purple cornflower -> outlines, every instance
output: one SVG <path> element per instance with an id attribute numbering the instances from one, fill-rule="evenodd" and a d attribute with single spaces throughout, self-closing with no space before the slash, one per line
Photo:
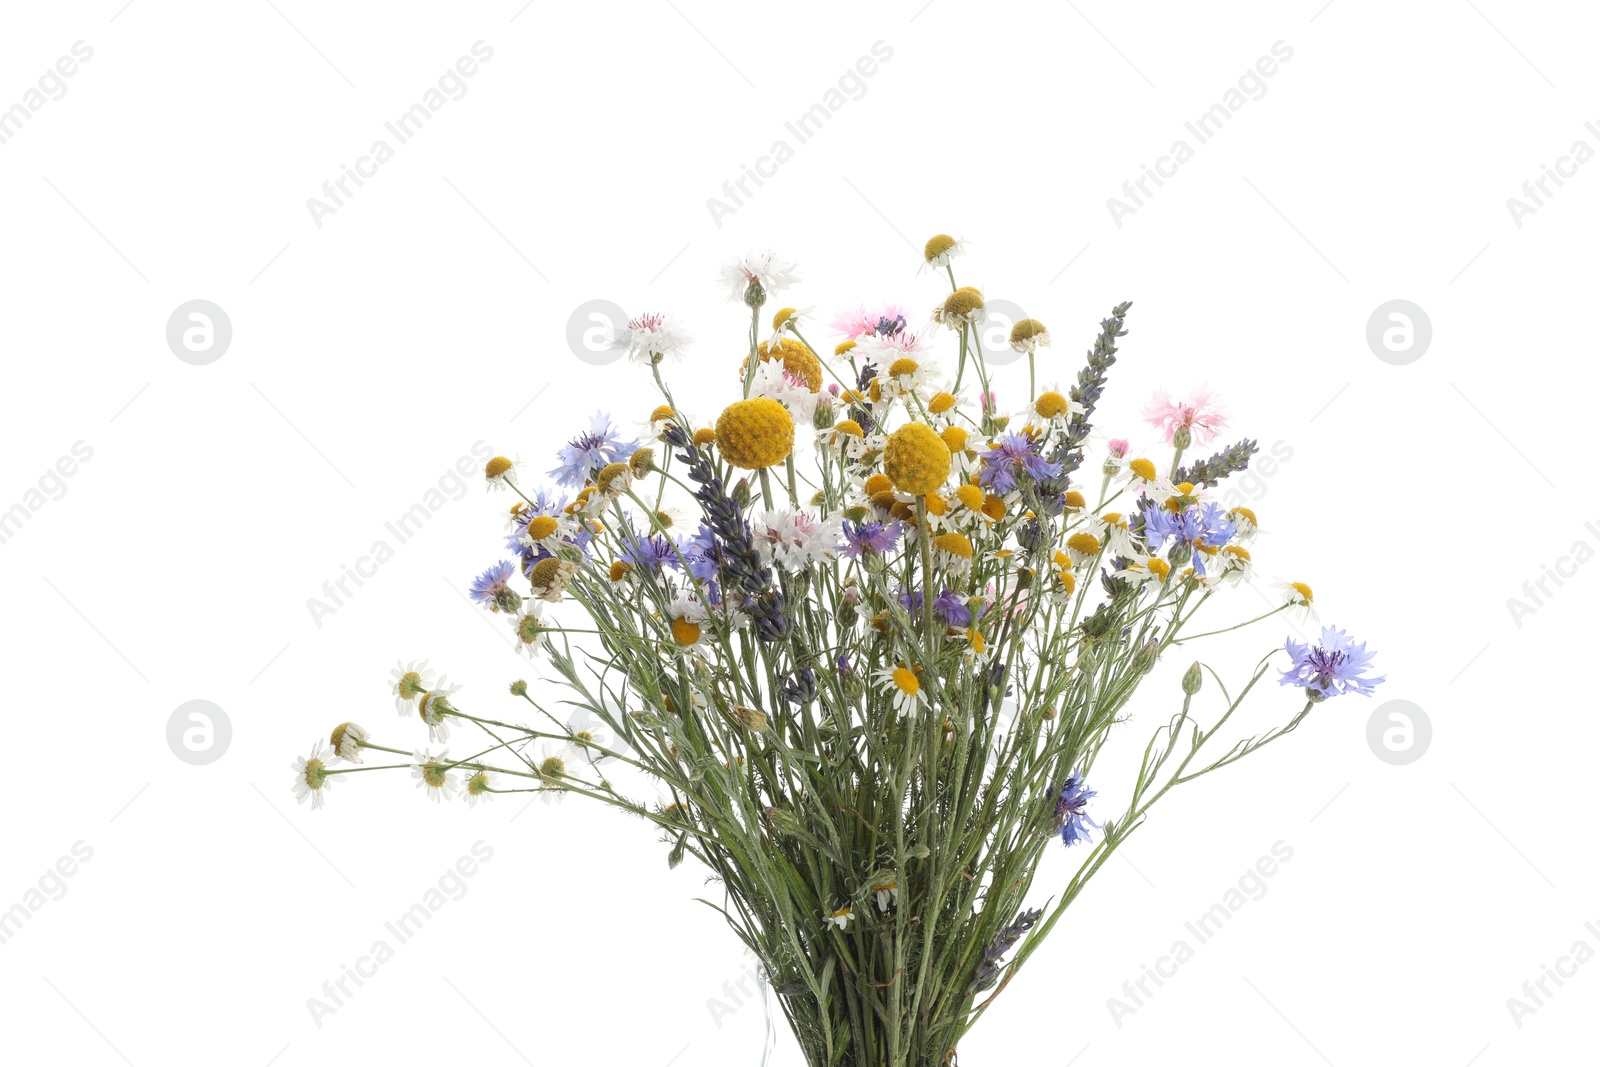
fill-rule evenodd
<path id="1" fill-rule="evenodd" d="M 1287 638 L 1286 649 L 1295 665 L 1282 673 L 1279 684 L 1304 687 L 1310 699 L 1322 700 L 1349 692 L 1370 696 L 1374 688 L 1385 680 L 1383 676 L 1367 677 L 1363 674 L 1372 664 L 1375 653 L 1368 652 L 1365 642 L 1357 643 L 1343 630 L 1328 626 L 1322 629 L 1319 643 L 1316 647 Z"/>
<path id="2" fill-rule="evenodd" d="M 1149 504 L 1143 512 L 1145 540 L 1152 554 L 1159 554 L 1168 541 L 1175 541 L 1192 551 L 1192 564 L 1198 577 L 1205 577 L 1203 547 L 1217 548 L 1227 544 L 1236 532 L 1236 524 L 1228 520 L 1218 503 L 1210 502 L 1204 504 L 1187 506 L 1174 513 L 1161 505 Z"/>
<path id="3" fill-rule="evenodd" d="M 1095 791 L 1085 789 L 1081 775 L 1074 771 L 1062 787 L 1057 798 L 1054 811 L 1063 843 L 1069 847 L 1079 841 L 1087 842 L 1089 838 L 1088 828 L 1098 829 L 1102 828 L 1088 816 L 1085 810 L 1087 801 L 1097 795 Z"/>
<path id="4" fill-rule="evenodd" d="M 654 574 L 660 573 L 663 567 L 677 568 L 681 566 L 676 545 L 669 537 L 653 535 L 647 536 L 634 535 L 623 537 L 618 557 L 624 562 L 634 565 Z"/>
<path id="5" fill-rule="evenodd" d="M 845 542 L 841 547 L 845 556 L 854 559 L 866 552 L 884 553 L 893 549 L 898 542 L 901 530 L 900 524 L 896 522 L 886 523 L 873 522 L 859 523 L 843 520 L 842 529 Z"/>
<path id="6" fill-rule="evenodd" d="M 633 454 L 640 446 L 638 442 L 626 442 L 611 424 L 610 417 L 597 411 L 591 418 L 589 431 L 574 438 L 558 451 L 559 466 L 547 473 L 563 486 L 580 488 L 590 481 L 599 470 L 611 463 L 623 461 Z"/>
<path id="7" fill-rule="evenodd" d="M 488 568 L 472 582 L 469 588 L 469 595 L 474 602 L 485 606 L 498 607 L 507 594 L 520 600 L 509 588 L 509 582 L 517 573 L 517 566 L 509 561 L 503 561 Z"/>
<path id="8" fill-rule="evenodd" d="M 951 627 L 964 628 L 971 624 L 973 616 L 967 605 L 966 598 L 955 592 L 945 590 L 935 597 L 931 606 L 933 614 Z M 921 590 L 902 593 L 899 598 L 900 605 L 913 615 L 919 614 L 922 609 L 923 595 Z"/>
<path id="9" fill-rule="evenodd" d="M 981 456 L 979 478 L 980 485 L 1001 497 L 1016 490 L 1020 479 L 1024 478 L 1034 481 L 1058 477 L 1062 471 L 1062 465 L 1043 458 L 1035 441 L 1022 434 L 1009 434 L 1002 437 Z"/>

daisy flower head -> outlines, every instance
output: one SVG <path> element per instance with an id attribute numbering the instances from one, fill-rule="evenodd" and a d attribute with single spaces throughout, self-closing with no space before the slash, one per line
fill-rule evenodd
<path id="1" fill-rule="evenodd" d="M 867 890 L 875 899 L 876 904 L 880 911 L 887 911 L 892 903 L 898 903 L 899 892 L 898 879 L 893 871 L 879 870 L 869 876 Z"/>
<path id="2" fill-rule="evenodd" d="M 1217 557 L 1217 561 L 1223 580 L 1232 586 L 1251 581 L 1254 575 L 1253 563 L 1250 552 L 1240 544 L 1230 544 L 1222 547 Z"/>
<path id="3" fill-rule="evenodd" d="M 571 579 L 578 571 L 578 565 L 570 561 L 554 557 L 550 557 L 539 561 L 530 569 L 529 578 L 532 596 L 551 603 L 561 602 L 564 598 L 564 592 Z"/>
<path id="4" fill-rule="evenodd" d="M 1130 580 L 1142 585 L 1163 585 L 1171 574 L 1171 564 L 1166 560 L 1158 556 L 1136 556 L 1130 560 L 1123 570 L 1116 572 L 1116 577 Z"/>
<path id="5" fill-rule="evenodd" d="M 360 726 L 351 722 L 345 722 L 337 726 L 330 735 L 329 746 L 338 758 L 350 763 L 360 764 L 364 762 L 361 756 L 361 742 L 365 742 L 370 734 Z"/>
<path id="6" fill-rule="evenodd" d="M 1097 516 L 1089 516 L 1086 520 L 1086 528 L 1097 537 L 1108 544 L 1111 553 L 1116 556 L 1132 557 L 1140 552 L 1136 544 L 1127 518 L 1124 514 L 1116 512 L 1107 512 Z"/>
<path id="7" fill-rule="evenodd" d="M 932 537 L 934 563 L 952 574 L 963 575 L 970 571 L 974 553 L 973 544 L 966 534 L 956 531 L 952 531 Z"/>
<path id="8" fill-rule="evenodd" d="M 334 751 L 319 740 L 312 745 L 309 756 L 298 758 L 291 763 L 291 768 L 295 773 L 293 792 L 298 803 L 304 803 L 309 799 L 313 810 L 320 809 L 325 801 L 325 796 L 332 784 L 327 766 L 337 757 Z"/>
<path id="9" fill-rule="evenodd" d="M 497 490 L 517 486 L 517 468 L 521 466 L 520 461 L 502 456 L 495 456 L 486 462 L 484 470 L 487 489 Z"/>
<path id="10" fill-rule="evenodd" d="M 947 268 L 956 256 L 964 255 L 964 241 L 945 234 L 936 234 L 926 242 L 923 250 L 924 268 L 934 270 Z"/>
<path id="11" fill-rule="evenodd" d="M 781 292 L 800 280 L 795 263 L 771 250 L 749 252 L 721 268 L 721 280 L 728 288 L 730 301 L 752 307 L 759 307 L 764 304 L 767 296 Z"/>
<path id="12" fill-rule="evenodd" d="M 548 473 L 560 485 L 572 488 L 581 488 L 590 482 L 599 471 L 611 464 L 628 459 L 640 447 L 639 442 L 625 440 L 606 414 L 597 411 L 591 418 L 588 431 L 573 438 L 557 452 L 559 465 Z"/>
<path id="13" fill-rule="evenodd" d="M 1073 772 L 1059 791 L 1054 808 L 1054 815 L 1063 844 L 1069 847 L 1078 842 L 1087 842 L 1089 838 L 1088 828 L 1101 829 L 1100 825 L 1092 820 L 1086 813 L 1087 802 L 1097 795 L 1095 791 L 1085 788 L 1081 773 Z"/>
<path id="14" fill-rule="evenodd" d="M 840 930 L 847 930 L 849 922 L 854 918 L 852 906 L 847 904 L 831 912 L 824 913 L 823 917 L 825 921 L 833 924 Z"/>
<path id="15" fill-rule="evenodd" d="M 1227 424 L 1227 419 L 1218 402 L 1207 389 L 1202 388 L 1195 391 L 1187 398 L 1174 401 L 1166 391 L 1156 392 L 1146 404 L 1142 414 L 1144 421 L 1160 430 L 1163 443 L 1186 449 L 1190 444 L 1203 445 L 1212 440 Z"/>
<path id="16" fill-rule="evenodd" d="M 570 520 L 552 515 L 530 514 L 527 523 L 520 528 L 516 538 L 526 547 L 540 549 L 553 556 L 563 544 L 574 539 L 577 533 L 577 525 Z"/>
<path id="17" fill-rule="evenodd" d="M 428 661 L 398 662 L 390 676 L 390 688 L 395 697 L 396 708 L 400 716 L 405 717 L 415 709 L 415 700 L 434 686 L 435 672 L 428 667 Z"/>
<path id="18" fill-rule="evenodd" d="M 411 772 L 417 788 L 423 790 L 428 799 L 441 803 L 454 797 L 457 787 L 457 783 L 448 764 L 447 749 L 434 756 L 423 750 L 413 750 Z"/>
<path id="19" fill-rule="evenodd" d="M 980 325 L 986 318 L 986 309 L 982 293 L 974 287 L 966 286 L 957 289 L 949 295 L 939 307 L 934 310 L 933 317 L 935 321 L 953 330 L 958 329 L 965 325 Z"/>
<path id="20" fill-rule="evenodd" d="M 709 617 L 704 605 L 700 599 L 685 592 L 676 596 L 667 609 L 670 634 L 675 645 L 681 649 L 688 649 L 699 645 L 704 634 L 704 626 Z"/>
<path id="21" fill-rule="evenodd" d="M 1019 425 L 1049 428 L 1064 428 L 1074 415 L 1081 415 L 1085 410 L 1082 405 L 1056 389 L 1046 389 L 1025 409 L 1016 416 Z"/>
<path id="22" fill-rule="evenodd" d="M 1352 692 L 1370 696 L 1377 685 L 1386 680 L 1383 676 L 1368 677 L 1365 672 L 1371 667 L 1375 653 L 1369 652 L 1365 642 L 1358 643 L 1344 631 L 1331 626 L 1322 628 L 1319 640 L 1315 646 L 1287 639 L 1285 645 L 1293 666 L 1281 674 L 1280 684 L 1304 688 L 1308 699 L 1319 701 Z"/>
<path id="23" fill-rule="evenodd" d="M 550 628 L 543 621 L 543 605 L 539 602 L 530 600 L 525 602 L 522 609 L 513 620 L 513 628 L 516 638 L 518 650 L 526 654 L 531 660 L 538 654 L 550 656 L 553 648 L 547 635 Z"/>
<path id="24" fill-rule="evenodd" d="M 786 307 L 777 310 L 772 319 L 773 334 L 769 343 L 776 348 L 786 334 L 796 332 L 801 325 L 811 320 L 815 307 L 798 308 Z"/>
<path id="25" fill-rule="evenodd" d="M 1041 347 L 1049 347 L 1051 340 L 1047 328 L 1039 320 L 1029 318 L 1018 320 L 1013 326 L 1009 335 L 1009 345 L 1015 352 L 1032 355 Z"/>
<path id="26" fill-rule="evenodd" d="M 1242 506 L 1231 508 L 1227 513 L 1227 517 L 1235 524 L 1235 537 L 1239 542 L 1252 542 L 1260 531 L 1256 514 L 1252 509 Z"/>
<path id="27" fill-rule="evenodd" d="M 468 595 L 474 602 L 486 607 L 493 612 L 515 613 L 521 605 L 521 596 L 510 588 L 510 581 L 517 575 L 517 565 L 509 561 L 501 561 L 487 569 L 471 582 Z"/>
<path id="28" fill-rule="evenodd" d="M 927 698 L 921 691 L 921 685 L 916 672 L 902 662 L 890 667 L 884 667 L 875 672 L 874 676 L 890 700 L 895 711 L 900 714 L 914 713 Z"/>
<path id="29" fill-rule="evenodd" d="M 488 771 L 479 771 L 467 779 L 463 793 L 470 807 L 475 807 L 482 803 L 486 803 L 492 799 L 496 784 Z"/>
<path id="30" fill-rule="evenodd" d="M 657 312 L 645 312 L 629 320 L 626 326 L 617 332 L 611 348 L 625 351 L 633 362 L 649 365 L 659 364 L 667 359 L 679 359 L 693 340 L 672 316 Z"/>
<path id="31" fill-rule="evenodd" d="M 547 741 L 542 745 L 537 770 L 542 779 L 539 798 L 546 804 L 560 803 L 565 797 L 565 790 L 560 781 L 567 776 L 569 764 L 572 754 L 570 746 Z"/>
<path id="32" fill-rule="evenodd" d="M 887 401 L 907 397 L 923 397 L 929 395 L 941 377 L 937 367 L 932 361 L 902 354 L 892 359 L 881 360 L 884 369 L 878 378 L 881 396 Z"/>
<path id="33" fill-rule="evenodd" d="M 437 687 L 419 697 L 418 708 L 419 715 L 429 728 L 430 740 L 443 742 L 448 736 L 447 715 L 455 710 L 450 701 L 451 697 L 463 687 L 449 685 L 446 678 L 441 677 Z"/>
<path id="34" fill-rule="evenodd" d="M 1282 582 L 1275 586 L 1284 602 L 1290 606 L 1290 613 L 1303 619 L 1316 618 L 1313 590 L 1308 584 L 1301 582 Z"/>

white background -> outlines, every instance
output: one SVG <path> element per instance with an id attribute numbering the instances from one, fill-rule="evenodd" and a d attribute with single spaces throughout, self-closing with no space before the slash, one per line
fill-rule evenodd
<path id="1" fill-rule="evenodd" d="M 1293 451 L 1250 495 L 1267 531 L 1255 555 L 1263 575 L 1311 582 L 1323 617 L 1371 641 L 1389 678 L 1377 701 L 1341 698 L 1261 756 L 1168 797 L 961 1047 L 961 1063 L 1494 1064 L 1590 1062 L 1600 963 L 1584 966 L 1518 1027 L 1505 1003 L 1600 923 L 1600 871 L 1592 847 L 1592 613 L 1600 566 L 1583 565 L 1518 625 L 1506 602 L 1581 541 L 1600 549 L 1600 511 L 1580 464 L 1594 454 L 1592 259 L 1600 165 L 1584 166 L 1518 227 L 1505 204 L 1598 120 L 1593 15 L 1575 3 L 1016 4 L 482 3 L 98 2 L 9 7 L 0 44 L 0 108 L 15 104 L 80 39 L 94 54 L 0 149 L 6 390 L 0 509 L 19 503 L 79 440 L 94 451 L 1 546 L 7 748 L 0 909 L 19 902 L 79 840 L 94 853 L 0 950 L 0 1022 L 10 1062 L 254 1065 L 463 1058 L 475 1063 L 755 1064 L 762 1010 L 748 1005 L 718 1023 L 707 1005 L 746 966 L 691 864 L 672 872 L 648 829 L 582 803 L 428 806 L 401 775 L 350 776 L 316 814 L 292 802 L 288 761 L 345 718 L 404 748 L 422 742 L 419 724 L 395 719 L 384 681 L 397 657 L 431 657 L 485 714 L 516 714 L 504 685 L 529 671 L 460 591 L 500 550 L 502 499 L 473 484 L 403 546 L 384 531 L 480 441 L 542 469 L 595 408 L 632 423 L 655 403 L 638 367 L 584 363 L 566 343 L 568 316 L 591 299 L 678 312 L 699 342 L 673 379 L 703 417 L 730 399 L 746 321 L 713 280 L 733 254 L 769 244 L 797 258 L 807 279 L 785 303 L 819 306 L 818 343 L 836 307 L 891 298 L 924 315 L 945 283 L 916 272 L 918 247 L 938 231 L 970 242 L 957 276 L 1046 320 L 1056 339 L 1042 377 L 1068 381 L 1110 306 L 1135 301 L 1099 427 L 1148 444 L 1136 413 L 1151 390 L 1207 382 L 1226 398 L 1236 433 Z M 319 1028 L 306 1006 L 479 839 L 494 850 L 466 888 Z M 1266 888 L 1120 1027 L 1106 1006 L 1280 839 L 1294 850 Z M 320 228 L 305 205 L 481 39 L 494 57 Z M 1414 701 L 1433 722 L 1432 747 L 1409 767 L 1381 763 L 1366 744 L 1367 716 L 1386 699 Z M 166 746 L 168 716 L 190 699 L 214 700 L 232 720 L 232 747 L 207 767 L 181 763 Z M 163 334 L 173 308 L 198 297 L 226 309 L 234 340 L 210 366 L 180 362 Z M 1410 366 L 1382 363 L 1365 341 L 1372 310 L 1397 297 L 1426 309 L 1434 340 Z M 784 130 L 880 40 L 893 54 L 806 145 Z M 1281 40 L 1294 54 L 1207 144 L 1184 131 Z M 1195 157 L 1118 227 L 1105 202 L 1182 137 Z M 396 553 L 319 627 L 306 603 L 382 538 Z M 795 154 L 719 226 L 705 204 L 781 138 Z M 1233 678 L 1287 632 L 1278 619 L 1197 653 Z M 1170 656 L 1136 703 L 1126 750 L 1171 710 L 1184 656 Z M 1299 704 L 1276 687 L 1252 703 L 1250 726 L 1279 722 Z M 1261 600 L 1242 589 L 1215 610 L 1219 626 L 1256 614 Z M 1074 856 L 1052 850 L 1038 893 L 1065 885 Z M 1127 782 L 1109 757 L 1096 784 L 1108 812 Z M 1026 391 L 1013 366 L 998 386 L 1010 406 Z M 799 1063 L 786 1032 L 772 1063 Z"/>

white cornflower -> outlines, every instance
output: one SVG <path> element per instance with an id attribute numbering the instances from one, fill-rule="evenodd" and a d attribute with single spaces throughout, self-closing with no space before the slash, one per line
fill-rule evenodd
<path id="1" fill-rule="evenodd" d="M 416 787 L 423 790 L 429 799 L 440 802 L 453 798 L 458 787 L 447 759 L 447 749 L 435 756 L 422 750 L 414 750 L 412 756 L 412 776 L 416 781 Z"/>
<path id="2" fill-rule="evenodd" d="M 795 263 L 770 250 L 747 253 L 721 269 L 721 279 L 729 287 L 729 299 L 736 303 L 745 303 L 747 291 L 754 286 L 770 296 L 782 291 L 800 280 Z"/>
<path id="3" fill-rule="evenodd" d="M 656 312 L 647 312 L 630 319 L 625 327 L 617 332 L 612 345 L 613 349 L 625 350 L 632 361 L 648 365 L 660 364 L 666 358 L 679 359 L 694 339 L 680 326 L 672 316 Z"/>
<path id="4" fill-rule="evenodd" d="M 763 397 L 779 401 L 787 408 L 796 423 L 801 425 L 810 424 L 817 404 L 817 394 L 812 393 L 805 379 L 790 373 L 779 359 L 760 361 L 754 373 L 750 391 L 750 397 Z"/>
<path id="5" fill-rule="evenodd" d="M 807 510 L 766 511 L 751 521 L 751 532 L 757 548 L 765 562 L 779 566 L 793 573 L 799 573 L 829 557 L 839 543 L 843 523 L 837 518 L 823 519 Z"/>
<path id="6" fill-rule="evenodd" d="M 304 803 L 309 796 L 312 809 L 319 809 L 324 805 L 325 795 L 332 785 L 327 766 L 336 758 L 334 751 L 319 740 L 314 742 L 308 757 L 298 758 L 291 763 L 291 768 L 295 773 L 293 791 L 297 802 Z"/>
<path id="7" fill-rule="evenodd" d="M 345 722 L 335 728 L 330 737 L 330 745 L 338 758 L 350 763 L 360 764 L 364 762 L 361 756 L 361 742 L 366 741 L 369 735 L 367 731 L 354 722 Z"/>

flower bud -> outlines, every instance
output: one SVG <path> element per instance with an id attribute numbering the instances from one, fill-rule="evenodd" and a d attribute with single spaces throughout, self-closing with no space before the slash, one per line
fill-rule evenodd
<path id="1" fill-rule="evenodd" d="M 519 679 L 510 684 L 510 693 L 515 696 L 525 696 L 527 692 L 527 681 Z"/>
<path id="2" fill-rule="evenodd" d="M 1138 651 L 1133 658 L 1133 669 L 1136 674 L 1147 674 L 1154 666 L 1157 660 L 1159 652 L 1159 641 L 1152 636 Z M 1184 685 L 1188 684 L 1186 679 Z"/>
<path id="3" fill-rule="evenodd" d="M 1183 676 L 1181 685 L 1184 693 L 1191 696 L 1199 692 L 1202 684 L 1201 665 L 1196 661 L 1188 669 Z"/>
<path id="4" fill-rule="evenodd" d="M 835 408 L 827 393 L 819 394 L 813 416 L 813 428 L 820 431 L 831 428 L 835 421 Z"/>
<path id="5" fill-rule="evenodd" d="M 1191 443 L 1191 432 L 1188 426 L 1180 426 L 1174 432 L 1172 440 L 1172 444 L 1176 450 L 1182 451 L 1188 448 Z"/>
<path id="6" fill-rule="evenodd" d="M 748 508 L 751 500 L 751 491 L 747 478 L 742 478 L 734 485 L 732 496 L 735 502 L 743 509 Z"/>
<path id="7" fill-rule="evenodd" d="M 753 309 L 762 307 L 766 301 L 766 294 L 763 288 L 753 280 L 748 286 L 744 294 L 744 304 Z"/>

